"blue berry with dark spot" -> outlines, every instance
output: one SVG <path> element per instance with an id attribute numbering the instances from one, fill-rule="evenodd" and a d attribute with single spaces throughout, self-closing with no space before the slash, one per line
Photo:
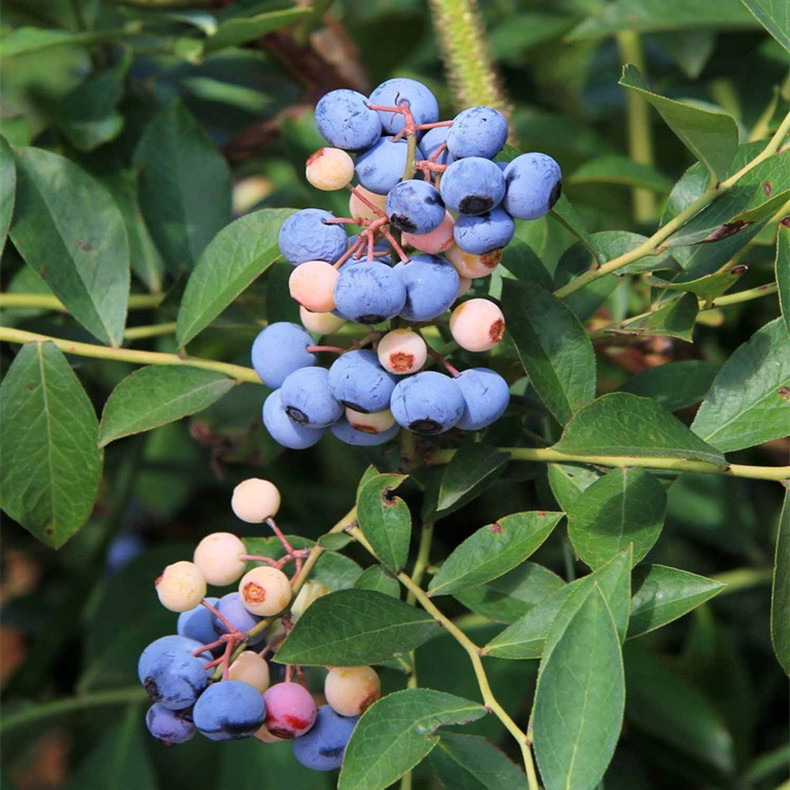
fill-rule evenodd
<path id="1" fill-rule="evenodd" d="M 381 122 L 377 113 L 366 106 L 367 99 L 363 94 L 347 89 L 337 89 L 325 94 L 318 102 L 315 112 L 315 120 L 318 130 L 329 143 L 338 148 L 351 151 L 365 150 L 375 144 L 381 136 Z"/>
<path id="2" fill-rule="evenodd" d="M 399 314 L 405 304 L 406 296 L 406 289 L 401 277 L 390 267 L 383 263 L 366 261 L 350 267 L 343 266 L 334 287 L 334 298 L 337 312 L 343 317 L 362 324 L 376 324 L 390 319 Z"/>
<path id="3" fill-rule="evenodd" d="M 457 296 L 460 285 L 460 278 L 455 268 L 444 258 L 427 254 L 420 254 L 412 257 L 408 263 L 400 262 L 394 268 L 401 276 L 406 287 L 407 295 L 405 304 L 399 315 L 410 321 L 427 321 L 440 315 L 450 308 Z"/>
<path id="4" fill-rule="evenodd" d="M 385 430 L 376 434 L 358 430 L 351 426 L 349 422 L 343 417 L 331 427 L 330 431 L 335 437 L 346 444 L 354 446 L 375 446 L 383 444 L 396 436 L 400 430 L 400 426 L 396 424 Z"/>
<path id="5" fill-rule="evenodd" d="M 477 216 L 459 215 L 456 221 L 453 234 L 457 246 L 466 252 L 481 255 L 506 246 L 512 240 L 515 230 L 515 224 L 510 214 L 501 207 L 496 207 L 490 212 Z"/>
<path id="6" fill-rule="evenodd" d="M 444 203 L 439 193 L 433 185 L 426 182 L 414 179 L 408 179 L 399 183 L 389 192 L 386 202 L 386 212 L 392 225 L 405 232 L 419 234 L 426 234 L 436 229 L 445 217 Z"/>
<path id="7" fill-rule="evenodd" d="M 317 443 L 324 434 L 324 430 L 311 428 L 296 423 L 287 414 L 282 400 L 281 389 L 272 392 L 264 402 L 262 416 L 264 425 L 272 437 L 281 445 L 290 449 L 306 449 Z"/>
<path id="8" fill-rule="evenodd" d="M 370 95 L 368 104 L 390 107 L 400 106 L 406 102 L 414 119 L 417 124 L 433 123 L 439 121 L 439 110 L 438 103 L 433 93 L 424 85 L 418 81 L 407 78 L 394 78 L 388 80 L 376 87 Z M 395 134 L 403 130 L 405 122 L 404 116 L 400 113 L 377 111 L 385 134 Z"/>
<path id="9" fill-rule="evenodd" d="M 207 684 L 207 672 L 204 665 L 213 658 L 207 651 L 194 656 L 191 651 L 201 649 L 203 644 L 194 640 L 172 634 L 156 640 L 145 648 L 138 662 L 138 678 L 152 700 L 171 710 L 181 710 L 192 706 Z"/>
<path id="10" fill-rule="evenodd" d="M 252 346 L 251 359 L 253 368 L 266 386 L 275 389 L 280 387 L 289 374 L 298 369 L 315 365 L 318 359 L 314 353 L 307 351 L 307 347 L 313 345 L 313 339 L 303 327 L 289 322 L 276 322 L 263 329 L 257 336 Z"/>
<path id="11" fill-rule="evenodd" d="M 337 713 L 327 705 L 318 707 L 316 722 L 308 733 L 294 739 L 292 743 L 293 754 L 299 763 L 312 770 L 323 771 L 335 770 L 341 767 L 346 746 L 350 739 L 359 717 L 345 717 Z"/>
<path id="12" fill-rule="evenodd" d="M 158 703 L 154 703 L 148 710 L 145 719 L 147 728 L 152 736 L 169 745 L 181 744 L 190 740 L 195 734 L 197 730 L 193 722 L 191 710 L 172 711 Z"/>
<path id="13" fill-rule="evenodd" d="M 462 371 L 455 381 L 462 393 L 465 404 L 464 411 L 456 427 L 466 430 L 478 430 L 488 426 L 500 418 L 507 408 L 510 397 L 509 388 L 504 378 L 494 371 L 486 368 L 473 368 Z"/>
<path id="14" fill-rule="evenodd" d="M 398 184 L 403 176 L 408 154 L 408 144 L 405 139 L 395 140 L 391 137 L 384 137 L 372 147 L 357 157 L 355 167 L 356 174 L 359 181 L 365 188 L 377 194 L 385 195 Z M 422 153 L 418 148 L 417 159 L 422 158 Z"/>
<path id="15" fill-rule="evenodd" d="M 327 224 L 326 220 L 334 219 L 329 211 L 313 208 L 299 210 L 284 221 L 278 236 L 279 247 L 283 256 L 290 262 L 295 265 L 311 260 L 318 260 L 335 263 L 347 249 L 347 236 L 341 224 Z"/>
<path id="16" fill-rule="evenodd" d="M 374 413 L 388 409 L 391 396 L 398 378 L 384 369 L 379 362 L 375 352 L 367 349 L 361 349 L 348 352 L 340 356 L 331 366 L 329 372 L 329 386 L 335 398 L 345 405 L 357 411 L 365 413 Z"/>
<path id="17" fill-rule="evenodd" d="M 286 413 L 298 425 L 310 428 L 326 428 L 338 420 L 343 415 L 343 407 L 332 395 L 328 382 L 328 370 L 322 367 L 306 367 L 295 371 L 286 378 L 280 390 L 282 402 Z"/>
<path id="18" fill-rule="evenodd" d="M 262 695 L 256 688 L 242 681 L 225 680 L 212 685 L 203 693 L 193 709 L 193 723 L 199 732 L 210 739 L 217 741 L 238 739 L 250 737 L 261 727 L 265 718 L 265 706 Z"/>
<path id="19" fill-rule="evenodd" d="M 475 106 L 461 111 L 454 119 L 447 136 L 447 144 L 450 152 L 455 158 L 474 157 L 483 157 L 491 160 L 503 147 L 508 137 L 508 124 L 506 118 L 496 109 L 485 106 Z"/>
<path id="20" fill-rule="evenodd" d="M 541 153 L 533 152 L 520 155 L 510 163 L 504 172 L 507 188 L 502 206 L 515 218 L 526 220 L 535 220 L 547 214 L 561 196 L 562 176 L 560 167 L 552 157 Z"/>
<path id="21" fill-rule="evenodd" d="M 442 433 L 453 427 L 462 416 L 465 404 L 461 391 L 455 381 L 450 377 L 435 371 L 423 371 L 400 381 L 393 391 L 390 408 L 397 422 L 402 426 L 416 433 L 431 435 Z"/>
<path id="22" fill-rule="evenodd" d="M 478 157 L 469 157 L 455 162 L 449 166 L 442 176 L 440 184 L 441 196 L 449 209 L 467 215 L 480 215 L 490 211 L 502 201 L 506 188 L 505 177 L 501 169 L 491 160 Z"/>

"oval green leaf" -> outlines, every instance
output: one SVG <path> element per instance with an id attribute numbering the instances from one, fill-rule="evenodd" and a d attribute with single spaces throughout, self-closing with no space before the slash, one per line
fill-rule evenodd
<path id="1" fill-rule="evenodd" d="M 616 334 L 648 336 L 675 337 L 688 342 L 692 342 L 692 336 L 699 309 L 698 298 L 693 294 L 687 293 L 675 297 L 664 302 L 656 309 L 643 316 L 620 323 L 615 331 Z"/>
<path id="2" fill-rule="evenodd" d="M 685 360 L 646 368 L 628 379 L 619 387 L 619 391 L 627 392 L 639 396 L 652 398 L 669 411 L 674 412 L 701 401 L 709 389 L 720 367 L 718 363 L 699 360 Z"/>
<path id="3" fill-rule="evenodd" d="M 204 48 L 207 53 L 252 41 L 278 29 L 293 25 L 313 13 L 313 8 L 292 8 L 281 10 L 271 11 L 249 16 L 242 14 L 234 15 L 220 21 L 214 34 L 205 41 Z"/>
<path id="4" fill-rule="evenodd" d="M 509 459 L 509 454 L 489 445 L 467 440 L 458 449 L 445 470 L 440 484 L 437 509 L 443 515 L 451 508 L 455 510 L 475 497 L 502 472 Z"/>
<path id="5" fill-rule="evenodd" d="M 120 346 L 125 324 L 130 282 L 129 246 L 123 218 L 112 197 L 105 187 L 65 157 L 36 148 L 22 148 L 17 153 L 17 183 L 16 202 L 10 236 L 25 261 L 36 270 L 77 321 L 104 343 Z"/>
<path id="6" fill-rule="evenodd" d="M 783 508 L 780 517 L 776 546 L 774 571 L 772 586 L 771 615 L 771 637 L 775 653 L 786 674 L 790 675 L 790 618 L 788 614 L 790 610 L 790 490 L 785 495 Z"/>
<path id="7" fill-rule="evenodd" d="M 443 725 L 463 724 L 480 718 L 486 714 L 486 709 L 478 703 L 453 695 L 429 689 L 418 688 L 399 691 L 382 698 L 364 713 L 357 724 L 346 749 L 337 790 L 384 790 L 424 759 L 439 744 L 435 731 Z"/>
<path id="8" fill-rule="evenodd" d="M 354 589 L 335 592 L 317 599 L 301 617 L 277 654 L 277 662 L 293 664 L 353 666 L 378 663 L 409 652 L 435 635 L 440 628 L 431 616 L 411 606 L 378 592 Z"/>
<path id="9" fill-rule="evenodd" d="M 790 53 L 790 16 L 785 0 L 740 0 L 778 43 Z"/>
<path id="10" fill-rule="evenodd" d="M 201 411 L 219 399 L 234 386 L 234 381 L 226 376 L 212 371 L 175 366 L 171 367 L 149 366 L 135 371 L 120 382 L 110 395 L 103 410 L 99 433 L 99 446 L 103 447 L 116 439 L 155 428 Z"/>
<path id="11" fill-rule="evenodd" d="M 61 352 L 52 343 L 30 343 L 23 347 L 8 370 L 0 390 L 0 467 L 3 471 L 0 487 L 0 501 L 5 512 L 48 546 L 59 548 L 83 526 L 90 516 L 101 476 L 102 455 L 97 446 L 98 424 L 93 408 L 77 377 Z"/>
<path id="12" fill-rule="evenodd" d="M 411 530 L 411 515 L 408 507 L 402 499 L 391 494 L 406 479 L 406 475 L 395 475 L 381 474 L 372 478 L 360 488 L 357 498 L 357 518 L 360 528 L 382 562 L 391 570 L 397 573 L 407 562 Z"/>
<path id="13" fill-rule="evenodd" d="M 778 286 L 780 307 L 786 331 L 790 334 L 790 226 L 780 223 L 778 232 L 775 265 L 775 278 Z"/>
<path id="14" fill-rule="evenodd" d="M 0 135 L 0 256 L 4 251 L 13 214 L 16 189 L 16 168 L 12 150 L 4 138 Z"/>
<path id="15" fill-rule="evenodd" d="M 401 588 L 399 582 L 391 573 L 381 565 L 375 565 L 366 568 L 354 584 L 355 589 L 370 590 L 382 593 L 396 599 L 400 599 L 401 595 Z"/>
<path id="16" fill-rule="evenodd" d="M 280 228 L 285 219 L 293 213 L 293 209 L 263 209 L 238 219 L 219 232 L 202 254 L 188 280 L 177 318 L 176 338 L 180 346 L 185 345 L 201 331 L 261 274 L 273 264 L 280 254 L 277 239 Z"/>
<path id="17" fill-rule="evenodd" d="M 611 183 L 647 189 L 660 193 L 668 194 L 672 187 L 672 180 L 650 166 L 633 160 L 623 155 L 610 154 L 586 162 L 571 175 L 568 180 L 570 184 L 587 183 Z"/>
<path id="18" fill-rule="evenodd" d="M 558 512 L 533 511 L 509 515 L 492 524 L 480 528 L 456 548 L 445 561 L 429 585 L 429 596 L 444 595 L 482 584 L 503 575 L 517 566 L 533 553 L 546 539 L 564 515 Z"/>

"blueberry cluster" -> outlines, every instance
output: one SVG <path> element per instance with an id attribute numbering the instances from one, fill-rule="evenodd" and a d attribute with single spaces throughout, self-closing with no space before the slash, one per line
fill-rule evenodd
<path id="1" fill-rule="evenodd" d="M 296 667 L 299 683 L 292 680 L 293 667 L 286 668 L 284 680 L 272 684 L 269 660 L 298 618 L 313 601 L 330 590 L 315 580 L 306 582 L 292 602 L 292 582 L 281 569 L 293 561 L 297 576 L 306 552 L 294 550 L 272 519 L 280 504 L 279 492 L 270 482 L 254 478 L 241 482 L 234 491 L 232 507 L 238 518 L 251 523 L 268 522 L 283 545 L 285 556 L 279 561 L 247 554 L 243 542 L 230 532 L 208 534 L 196 547 L 192 561 L 181 561 L 167 567 L 156 583 L 157 596 L 166 608 L 179 613 L 175 633 L 155 640 L 143 650 L 138 663 L 138 676 L 153 703 L 145 716 L 149 733 L 167 745 L 188 742 L 197 732 L 214 741 L 254 737 L 265 743 L 291 739 L 295 758 L 309 769 L 327 771 L 339 768 L 358 717 L 381 696 L 381 682 L 372 666 L 334 667 L 327 672 L 322 690 L 326 703 L 319 705 L 303 681 L 301 669 Z M 238 589 L 218 597 L 206 597 L 207 584 L 225 586 L 238 582 Z M 271 622 L 261 622 L 276 615 L 280 618 Z"/>
<path id="2" fill-rule="evenodd" d="M 263 382 L 274 390 L 263 405 L 263 422 L 277 443 L 296 450 L 314 445 L 328 430 L 347 444 L 369 446 L 387 442 L 402 427 L 419 434 L 436 435 L 453 427 L 478 431 L 501 417 L 509 402 L 509 386 L 499 374 L 482 366 L 460 372 L 425 342 L 420 329 L 452 309 L 448 328 L 456 345 L 470 352 L 488 351 L 502 341 L 505 319 L 494 300 L 472 297 L 451 308 L 471 286 L 471 280 L 487 276 L 496 267 L 515 230 L 514 219 L 535 220 L 548 212 L 561 194 L 561 171 L 554 159 L 542 153 L 525 153 L 508 162 L 493 161 L 508 140 L 508 120 L 494 108 L 479 106 L 463 110 L 452 121 L 440 121 L 438 103 L 426 85 L 400 77 L 383 82 L 368 97 L 351 90 L 334 90 L 319 100 L 315 114 L 318 130 L 333 147 L 322 148 L 307 159 L 306 178 L 321 190 L 350 189 L 349 218 L 339 218 L 317 207 L 300 210 L 286 220 L 279 233 L 280 252 L 294 267 L 289 283 L 291 296 L 299 303 L 303 327 L 287 322 L 271 324 L 255 338 L 251 362 Z M 366 326 L 370 333 L 348 349 L 316 345 L 308 331 L 320 335 L 335 333 L 347 320 Z M 318 365 L 319 352 L 340 354 L 328 369 Z M 448 373 L 422 369 L 437 361 Z M 360 232 L 347 236 L 348 225 L 358 226 Z"/>

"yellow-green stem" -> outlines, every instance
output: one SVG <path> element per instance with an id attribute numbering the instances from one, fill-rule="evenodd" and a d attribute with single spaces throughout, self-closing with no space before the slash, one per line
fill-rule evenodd
<path id="1" fill-rule="evenodd" d="M 168 323 L 156 324 L 152 325 L 126 328 L 124 332 L 124 339 L 129 341 L 167 335 L 175 333 L 176 329 L 176 322 L 170 322 Z"/>
<path id="2" fill-rule="evenodd" d="M 769 480 L 783 482 L 790 481 L 790 466 L 765 467 L 734 464 L 723 466 L 712 463 L 687 459 L 659 457 L 634 457 L 628 456 L 582 455 L 559 452 L 551 448 L 498 448 L 510 454 L 510 460 L 552 463 L 579 463 L 621 468 L 634 467 L 706 474 L 717 474 L 734 477 Z M 433 465 L 449 463 L 456 450 L 444 449 L 434 454 L 432 461 Z"/>
<path id="3" fill-rule="evenodd" d="M 424 522 L 422 527 L 417 557 L 412 572 L 411 579 L 415 585 L 420 586 L 424 573 L 429 561 L 434 526 L 433 522 Z M 418 688 L 418 680 L 416 662 L 416 653 L 413 649 L 410 653 L 411 671 L 407 683 L 408 688 Z M 414 605 L 416 598 L 410 590 L 407 594 L 407 603 Z"/>
<path id="4" fill-rule="evenodd" d="M 637 91 L 626 91 L 626 117 L 629 156 L 636 162 L 652 166 L 654 162 L 653 144 L 650 120 L 650 107 L 643 95 Z M 639 33 L 632 31 L 624 31 L 616 35 L 622 62 L 634 64 L 643 75 L 646 73 L 642 45 Z M 637 223 L 643 223 L 654 217 L 656 213 L 655 195 L 652 191 L 642 188 L 633 188 L 634 215 Z"/>
<path id="5" fill-rule="evenodd" d="M 68 312 L 67 308 L 55 295 L 26 293 L 8 293 L 0 295 L 0 308 L 11 308 L 42 309 Z M 129 297 L 128 309 L 143 309 L 157 307 L 164 299 L 164 294 L 134 294 Z"/>

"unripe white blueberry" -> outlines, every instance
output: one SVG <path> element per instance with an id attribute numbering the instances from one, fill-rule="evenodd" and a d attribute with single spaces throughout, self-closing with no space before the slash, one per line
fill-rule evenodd
<path id="1" fill-rule="evenodd" d="M 244 650 L 229 666 L 229 679 L 242 681 L 252 686 L 262 693 L 270 686 L 270 673 L 268 663 L 257 653 L 251 650 Z"/>
<path id="2" fill-rule="evenodd" d="M 354 163 L 349 154 L 345 151 L 336 148 L 324 147 L 311 154 L 306 163 L 305 173 L 308 181 L 316 188 L 325 191 L 330 191 L 342 189 L 350 183 L 354 175 Z"/>
<path id="3" fill-rule="evenodd" d="M 231 502 L 231 506 L 235 515 L 242 520 L 249 523 L 260 523 L 274 516 L 278 512 L 281 501 L 279 490 L 269 481 L 257 478 L 249 478 L 238 484 L 234 489 Z"/>
<path id="4" fill-rule="evenodd" d="M 207 589 L 206 580 L 198 566 L 188 561 L 179 561 L 166 567 L 159 578 L 155 582 L 156 592 L 161 603 L 168 610 L 181 613 L 189 610 L 200 604 L 206 594 Z"/>
<path id="5" fill-rule="evenodd" d="M 380 412 L 368 413 L 363 413 L 346 407 L 345 414 L 346 418 L 351 426 L 356 430 L 371 434 L 379 434 L 391 428 L 395 423 L 395 419 L 390 410 L 385 410 Z"/>
<path id="6" fill-rule="evenodd" d="M 339 271 L 330 263 L 323 261 L 307 261 L 295 267 L 290 275 L 289 282 L 290 295 L 298 303 L 311 311 L 320 313 L 334 311 L 335 305 L 333 293 L 335 284 L 339 276 Z"/>
<path id="7" fill-rule="evenodd" d="M 374 193 L 361 186 L 356 186 L 355 190 L 365 198 L 370 203 L 379 208 L 382 213 L 380 214 L 373 210 L 360 199 L 356 194 L 352 193 L 349 200 L 349 214 L 351 217 L 372 220 L 378 219 L 386 213 L 385 210 L 387 196 Z"/>
<path id="8" fill-rule="evenodd" d="M 244 545 L 238 536 L 228 532 L 217 532 L 204 537 L 196 546 L 193 558 L 194 563 L 200 570 L 208 583 L 213 585 L 222 586 L 235 582 L 243 573 L 246 567 L 246 562 L 239 557 L 247 552 Z"/>
<path id="9" fill-rule="evenodd" d="M 304 327 L 309 331 L 321 335 L 331 334 L 344 325 L 346 320 L 329 312 L 312 312 L 300 305 L 300 319 Z"/>
<path id="10" fill-rule="evenodd" d="M 238 590 L 243 604 L 248 611 L 259 616 L 269 616 L 277 614 L 283 610 L 291 600 L 292 590 L 287 576 L 279 569 L 269 566 L 260 566 L 252 569 L 245 574 L 240 581 Z"/>
<path id="11" fill-rule="evenodd" d="M 292 620 L 296 621 L 314 601 L 330 592 L 330 588 L 321 582 L 313 580 L 308 580 L 301 589 L 291 605 L 291 614 Z"/>
<path id="12" fill-rule="evenodd" d="M 379 342 L 377 349 L 378 360 L 385 370 L 398 375 L 414 373 L 420 370 L 425 363 L 427 356 L 427 345 L 420 335 L 409 329 L 396 329 L 387 333 Z"/>
<path id="13" fill-rule="evenodd" d="M 381 696 L 381 685 L 379 677 L 373 668 L 369 666 L 356 666 L 354 667 L 335 667 L 330 670 L 325 680 L 324 691 L 328 704 L 339 714 L 345 716 L 356 716 L 362 713 Z"/>
<path id="14" fill-rule="evenodd" d="M 450 330 L 454 340 L 464 349 L 476 352 L 489 350 L 499 343 L 503 338 L 505 329 L 505 321 L 501 310 L 495 303 L 489 300 L 480 298 L 474 298 L 464 302 L 453 311 L 450 317 Z"/>
<path id="15" fill-rule="evenodd" d="M 402 242 L 426 253 L 435 254 L 448 250 L 454 243 L 453 231 L 454 227 L 454 219 L 450 213 L 446 212 L 444 218 L 438 227 L 429 233 L 425 234 L 414 234 L 406 232 L 402 233 Z"/>
<path id="16" fill-rule="evenodd" d="M 452 245 L 445 253 L 445 257 L 450 261 L 460 276 L 475 279 L 487 276 L 493 271 L 500 262 L 502 257 L 502 249 L 496 249 L 490 252 L 478 255 L 464 251 L 456 245 Z"/>

